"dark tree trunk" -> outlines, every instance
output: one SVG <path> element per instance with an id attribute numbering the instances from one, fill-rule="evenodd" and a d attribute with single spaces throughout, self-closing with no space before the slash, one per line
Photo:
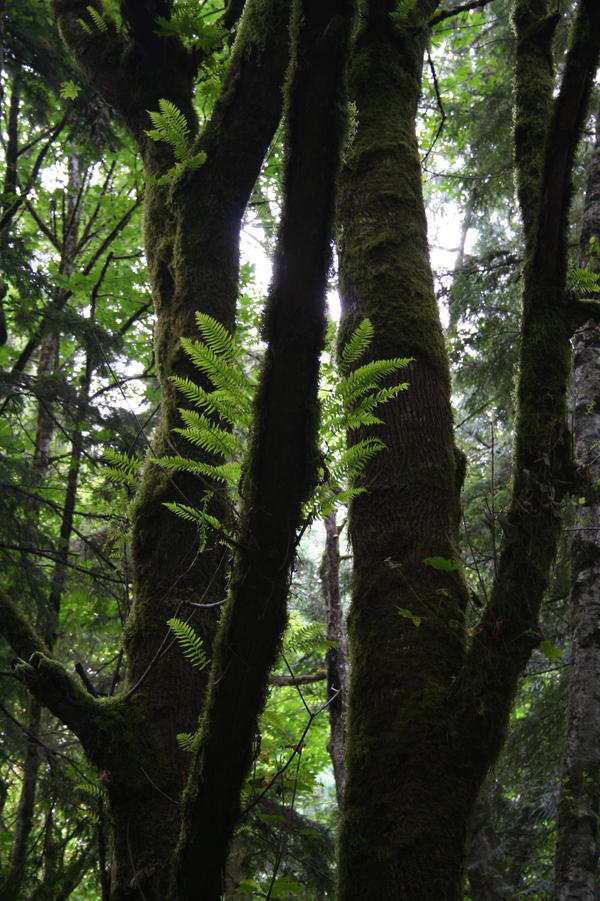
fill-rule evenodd
<path id="1" fill-rule="evenodd" d="M 561 91 L 554 102 L 551 54 L 552 16 L 547 22 L 535 2 L 516 2 L 517 44 L 516 147 L 526 238 L 517 435 L 515 444 L 513 497 L 494 590 L 468 646 L 465 624 L 466 587 L 457 567 L 459 502 L 463 464 L 453 445 L 448 369 L 429 267 L 415 122 L 426 31 L 416 23 L 430 16 L 437 4 L 422 2 L 402 20 L 389 21 L 394 4 L 372 0 L 357 40 L 350 85 L 358 112 L 358 130 L 343 174 L 340 205 L 340 262 L 345 333 L 366 315 L 374 324 L 373 357 L 412 356 L 408 390 L 385 408 L 379 434 L 388 448 L 371 462 L 365 478 L 366 491 L 353 501 L 350 520 L 355 566 L 349 629 L 351 664 L 347 753 L 347 782 L 340 836 L 339 899 L 378 898 L 399 901 L 458 901 L 462 898 L 467 834 L 477 794 L 487 770 L 499 752 L 520 672 L 539 639 L 537 617 L 560 532 L 560 501 L 573 477 L 565 425 L 565 394 L 570 365 L 570 336 L 582 313 L 577 303 L 567 302 L 565 234 L 573 157 L 597 60 L 600 26 L 598 5 L 581 2 Z"/>
<path id="2" fill-rule="evenodd" d="M 283 212 L 265 321 L 266 350 L 257 396 L 247 474 L 243 484 L 244 507 L 227 608 L 216 641 L 208 696 L 184 800 L 182 831 L 175 861 L 172 897 L 180 901 L 196 898 L 217 901 L 221 895 L 226 855 L 240 811 L 240 792 L 249 766 L 258 717 L 263 708 L 269 672 L 276 659 L 287 618 L 289 583 L 301 522 L 302 506 L 314 490 L 318 459 L 318 373 L 325 326 L 325 295 L 330 254 L 335 186 L 345 126 L 345 74 L 354 8 L 353 0 L 303 0 L 292 7 L 292 59 L 287 95 Z"/>
<path id="3" fill-rule="evenodd" d="M 328 747 L 333 767 L 338 806 L 341 812 L 346 779 L 344 756 L 345 732 L 349 673 L 348 654 L 343 611 L 341 601 L 339 563 L 339 535 L 335 510 L 325 518 L 326 542 L 319 571 L 325 600 L 327 619 L 327 639 L 334 642 L 336 646 L 328 648 L 326 655 L 327 677 L 327 698 L 330 702 L 329 707 L 330 735 Z"/>
<path id="4" fill-rule="evenodd" d="M 598 690 L 600 669 L 600 504 L 589 499 L 583 504 L 578 504 L 571 548 L 571 667 L 566 748 L 558 809 L 557 842 L 554 894 L 556 901 L 596 901 L 599 858 L 598 817 L 600 813 L 600 697 Z M 598 439 L 600 432 L 600 327 L 592 320 L 577 331 L 574 339 L 575 401 L 574 427 L 576 442 L 576 458 L 590 487 L 599 484 Z M 589 167 L 580 246 L 580 261 L 582 268 L 590 262 L 590 238 L 600 241 L 600 129 Z M 590 266 L 598 272 L 598 260 L 593 256 Z M 582 483 L 582 494 L 585 498 L 586 485 Z"/>

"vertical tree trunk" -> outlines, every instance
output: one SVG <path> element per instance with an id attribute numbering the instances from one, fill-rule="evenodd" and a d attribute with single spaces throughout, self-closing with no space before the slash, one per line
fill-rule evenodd
<path id="1" fill-rule="evenodd" d="M 357 898 L 430 899 L 455 898 L 462 890 L 462 858 L 466 834 L 465 789 L 445 774 L 454 743 L 448 722 L 448 689 L 455 679 L 464 658 L 463 612 L 467 601 L 465 585 L 456 572 L 444 572 L 423 563 L 429 557 L 458 558 L 459 482 L 454 452 L 448 364 L 430 271 L 415 122 L 426 33 L 413 30 L 410 16 L 403 25 L 391 24 L 392 3 L 373 3 L 357 40 L 351 68 L 351 95 L 357 106 L 358 130 L 343 173 L 339 209 L 341 286 L 344 334 L 368 315 L 376 333 L 369 352 L 374 358 L 414 357 L 406 374 L 410 388 L 383 409 L 380 434 L 388 447 L 371 462 L 364 483 L 367 490 L 352 503 L 350 529 L 354 551 L 353 597 L 349 620 L 351 664 L 347 751 L 347 782 L 340 836 L 339 895 L 341 901 Z M 420 4 L 419 18 L 431 13 L 437 3 Z"/>
<path id="2" fill-rule="evenodd" d="M 328 648 L 326 655 L 327 679 L 327 700 L 333 699 L 328 707 L 330 726 L 329 751 L 333 767 L 338 807 L 341 812 L 346 779 L 344 755 L 345 732 L 349 670 L 347 645 L 341 601 L 339 575 L 339 536 L 335 510 L 325 518 L 326 541 L 319 573 L 326 605 L 327 623 L 327 639 L 336 643 L 336 647 Z"/>
<path id="3" fill-rule="evenodd" d="M 560 502 L 573 481 L 565 423 L 571 335 L 585 311 L 566 292 L 566 233 L 571 171 L 600 45 L 600 7 L 589 0 L 579 2 L 561 88 L 553 101 L 552 32 L 557 20 L 544 0 L 515 0 L 514 9 L 517 42 L 515 142 L 526 242 L 513 495 L 493 590 L 476 631 L 467 637 L 464 614 L 468 593 L 457 562 L 459 499 L 464 463 L 453 446 L 448 367 L 429 268 L 415 124 L 425 33 L 422 26 L 437 4 L 420 2 L 413 11 L 390 19 L 395 3 L 370 0 L 354 54 L 351 83 L 358 114 L 358 130 L 343 174 L 340 205 L 340 266 L 345 330 L 367 314 L 375 326 L 374 357 L 412 356 L 408 390 L 385 408 L 379 433 L 388 448 L 371 462 L 364 481 L 365 491 L 353 501 L 350 517 L 355 566 L 349 626 L 351 665 L 347 754 L 347 782 L 339 845 L 339 899 L 347 901 L 360 897 L 408 901 L 458 901 L 462 898 L 466 841 L 474 804 L 484 776 L 500 750 L 520 672 L 539 639 L 538 615 L 560 533 Z"/>
<path id="4" fill-rule="evenodd" d="M 156 313 L 155 356 L 161 387 L 161 415 L 153 440 L 154 454 L 193 454 L 192 446 L 171 431 L 180 421 L 178 408 L 186 404 L 170 382 L 171 374 L 199 378 L 179 345 L 181 336 L 197 338 L 196 311 L 208 313 L 230 328 L 234 325 L 238 269 L 238 242 L 241 219 L 281 113 L 281 85 L 288 56 L 287 35 L 289 4 L 286 0 L 246 1 L 222 89 L 211 117 L 200 135 L 193 100 L 194 82 L 198 61 L 177 38 L 157 36 L 154 19 L 162 4 L 123 2 L 120 7 L 128 27 L 120 33 L 106 17 L 107 31 L 84 30 L 78 22 L 90 18 L 86 0 L 54 0 L 61 33 L 80 64 L 111 105 L 121 113 L 137 142 L 146 172 L 144 229 L 147 263 Z M 207 674 L 192 668 L 168 633 L 167 620 L 173 616 L 190 619 L 210 653 L 218 616 L 218 604 L 224 600 L 228 552 L 215 542 L 201 552 L 196 530 L 164 508 L 165 500 L 199 504 L 205 487 L 188 473 L 168 478 L 156 465 L 146 465 L 141 487 L 132 507 L 133 601 L 123 640 L 127 656 L 123 730 L 108 718 L 103 746 L 87 747 L 88 755 L 103 768 L 101 778 L 108 794 L 112 832 L 112 900 L 144 898 L 163 901 L 167 892 L 168 869 L 180 821 L 179 797 L 185 784 L 189 758 L 177 746 L 176 733 L 195 731 L 204 698 Z M 148 137 L 149 115 L 166 96 L 185 115 L 190 131 L 190 146 L 206 152 L 206 163 L 171 185 L 156 182 L 174 163 L 171 147 Z M 227 498 L 216 492 L 214 513 L 225 523 L 230 514 Z M 240 4 L 230 5 L 225 14 L 230 28 L 240 12 Z"/>
<path id="5" fill-rule="evenodd" d="M 566 747 L 558 809 L 557 841 L 554 896 L 557 901 L 594 901 L 597 897 L 598 860 L 599 854 L 598 818 L 600 811 L 600 653 L 600 503 L 588 501 L 576 507 L 576 519 L 571 548 L 571 667 Z M 598 439 L 600 432 L 600 326 L 590 321 L 577 331 L 574 342 L 575 398 L 574 428 L 576 441 L 576 459 L 585 471 L 590 486 L 598 486 L 600 478 Z M 581 267 L 587 266 L 590 255 L 590 237 L 600 241 L 600 125 L 597 123 L 597 138 L 588 173 L 580 246 Z M 598 258 L 592 257 L 591 267 L 598 272 Z"/>
<path id="6" fill-rule="evenodd" d="M 41 712 L 41 705 L 35 698 L 31 698 L 29 704 L 29 714 L 27 724 L 28 731 L 27 746 L 23 768 L 21 788 L 15 822 L 13 843 L 10 854 L 8 868 L 0 886 L 0 901 L 18 901 L 24 881 L 28 847 L 28 839 L 31 831 L 35 806 L 35 798 L 39 765 L 39 744 L 37 740 L 39 731 Z"/>
<path id="7" fill-rule="evenodd" d="M 354 0 L 296 0 L 292 8 L 292 53 L 287 96 L 283 208 L 272 283 L 265 315 L 265 338 L 267 345 L 255 404 L 253 434 L 243 488 L 244 504 L 228 602 L 216 641 L 208 695 L 183 804 L 182 828 L 175 861 L 171 898 L 183 901 L 201 897 L 206 901 L 218 901 L 221 894 L 226 855 L 239 814 L 241 789 L 248 769 L 258 717 L 264 705 L 269 671 L 276 659 L 286 622 L 289 583 L 301 521 L 302 507 L 314 489 L 317 461 L 319 356 L 324 338 L 326 285 L 334 209 L 334 193 L 345 127 L 345 75 L 354 15 Z"/>

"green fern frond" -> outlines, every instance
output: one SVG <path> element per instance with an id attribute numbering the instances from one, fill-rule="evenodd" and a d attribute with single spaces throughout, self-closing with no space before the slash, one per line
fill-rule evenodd
<path id="1" fill-rule="evenodd" d="M 376 454 L 385 449 L 385 443 L 377 438 L 369 437 L 354 444 L 346 448 L 339 461 L 333 469 L 333 473 L 337 480 L 340 481 L 346 479 L 356 480 L 364 471 L 367 464 Z"/>
<path id="2" fill-rule="evenodd" d="M 364 318 L 341 350 L 340 357 L 340 369 L 344 372 L 354 363 L 359 359 L 369 346 L 372 340 L 374 332 L 372 324 L 368 318 Z"/>
<path id="3" fill-rule="evenodd" d="M 347 430 L 354 430 L 365 426 L 381 424 L 383 421 L 372 412 L 377 407 L 386 403 L 397 396 L 397 394 L 404 390 L 408 387 L 408 383 L 403 383 L 379 390 L 362 398 L 359 403 L 354 405 L 346 415 L 345 425 Z"/>
<path id="4" fill-rule="evenodd" d="M 240 458 L 243 452 L 242 444 L 237 437 L 230 432 L 220 427 L 205 416 L 196 412 L 182 409 L 180 413 L 186 424 L 187 428 L 175 428 L 174 431 L 182 435 L 193 444 L 205 450 L 209 453 L 219 455 L 225 458 Z"/>
<path id="5" fill-rule="evenodd" d="M 107 465 L 105 471 L 108 479 L 115 484 L 123 484 L 130 488 L 137 487 L 139 471 L 141 465 L 140 461 L 126 454 L 118 452 L 111 448 L 105 448 L 103 458 Z"/>
<path id="6" fill-rule="evenodd" d="M 189 623 L 176 618 L 172 618 L 167 621 L 167 625 L 171 628 L 178 642 L 185 657 L 191 662 L 193 666 L 200 670 L 208 666 L 209 660 L 204 650 L 202 640 Z"/>
<path id="7" fill-rule="evenodd" d="M 407 366 L 411 360 L 407 358 L 392 358 L 392 359 L 372 361 L 361 366 L 354 370 L 341 381 L 339 390 L 347 406 L 354 404 L 360 397 L 372 391 L 387 377 L 392 375 L 402 368 Z"/>
<path id="8" fill-rule="evenodd" d="M 89 15 L 93 23 L 97 29 L 101 32 L 106 32 L 108 27 L 106 22 L 101 15 L 93 6 L 89 5 L 86 8 Z"/>
<path id="9" fill-rule="evenodd" d="M 177 743 L 180 749 L 185 752 L 192 752 L 194 749 L 195 741 L 196 737 L 196 733 L 178 733 L 176 736 Z"/>
<path id="10" fill-rule="evenodd" d="M 224 357 L 216 353 L 205 343 L 182 338 L 181 343 L 187 355 L 192 361 L 197 369 L 205 374 L 210 380 L 216 390 L 222 389 L 230 391 L 235 395 L 239 393 L 242 402 L 246 399 L 249 387 L 253 384 L 247 380 L 242 372 L 234 366 Z"/>
<path id="11" fill-rule="evenodd" d="M 296 618 L 292 618 L 283 640 L 283 653 L 287 656 L 308 653 L 321 653 L 329 647 L 337 646 L 335 642 L 329 641 L 326 637 L 324 624 L 316 622 L 305 623 Z"/>
<path id="12" fill-rule="evenodd" d="M 402 23 L 407 15 L 412 11 L 416 4 L 416 0 L 398 0 L 395 10 L 390 13 L 390 18 L 395 22 Z"/>
<path id="13" fill-rule="evenodd" d="M 206 391 L 187 377 L 171 376 L 171 381 L 186 398 L 196 406 L 212 414 L 216 414 L 232 425 L 246 424 L 251 406 L 251 401 L 247 398 L 242 397 L 237 391 L 233 393 L 225 389 L 221 389 L 210 392 Z"/>
<path id="14" fill-rule="evenodd" d="M 227 329 L 224 325 L 208 315 L 200 312 L 196 312 L 196 322 L 201 333 L 204 342 L 215 354 L 219 355 L 229 362 L 233 360 L 235 352 L 235 337 Z"/>
<path id="15" fill-rule="evenodd" d="M 229 461 L 218 465 L 214 465 L 179 456 L 164 456 L 151 459 L 153 462 L 169 472 L 187 472 L 227 485 L 234 486 L 239 480 L 241 473 L 241 465 L 235 461 Z"/>
<path id="16" fill-rule="evenodd" d="M 171 101 L 165 98 L 160 98 L 158 102 L 159 111 L 147 111 L 154 129 L 146 130 L 146 134 L 156 141 L 162 141 L 171 146 L 176 159 L 182 163 L 188 158 L 190 149 L 189 144 L 190 129 L 184 113 Z"/>

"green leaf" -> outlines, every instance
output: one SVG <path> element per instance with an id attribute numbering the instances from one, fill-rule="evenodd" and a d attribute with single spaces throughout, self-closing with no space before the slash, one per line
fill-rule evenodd
<path id="1" fill-rule="evenodd" d="M 72 100 L 76 99 L 81 90 L 80 86 L 76 85 L 72 80 L 62 82 L 60 90 L 60 96 L 64 99 Z"/>
<path id="2" fill-rule="evenodd" d="M 89 15 L 93 23 L 97 29 L 101 32 L 107 31 L 107 24 L 99 12 L 92 6 L 88 5 L 86 8 Z"/>
<path id="3" fill-rule="evenodd" d="M 552 662 L 558 662 L 561 658 L 563 654 L 563 650 L 557 647 L 553 646 L 549 640 L 544 640 L 539 643 L 539 648 L 546 657 Z"/>
<path id="4" fill-rule="evenodd" d="M 304 887 L 288 876 L 281 876 L 276 879 L 271 887 L 270 894 L 272 898 L 284 898 L 290 895 L 298 895 L 304 892 Z"/>
<path id="5" fill-rule="evenodd" d="M 371 321 L 366 317 L 354 331 L 349 339 L 344 346 L 340 355 L 340 368 L 344 371 L 353 363 L 359 359 L 368 347 L 372 340 L 374 332 Z"/>

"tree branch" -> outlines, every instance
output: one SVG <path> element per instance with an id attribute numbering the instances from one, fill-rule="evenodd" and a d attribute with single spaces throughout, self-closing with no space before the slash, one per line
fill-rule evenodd
<path id="1" fill-rule="evenodd" d="M 431 28 L 443 21 L 449 18 L 454 17 L 464 12 L 470 11 L 474 9 L 482 9 L 493 1 L 491 0 L 470 0 L 472 1 L 449 10 L 445 10 L 430 19 L 427 23 L 427 27 Z"/>

